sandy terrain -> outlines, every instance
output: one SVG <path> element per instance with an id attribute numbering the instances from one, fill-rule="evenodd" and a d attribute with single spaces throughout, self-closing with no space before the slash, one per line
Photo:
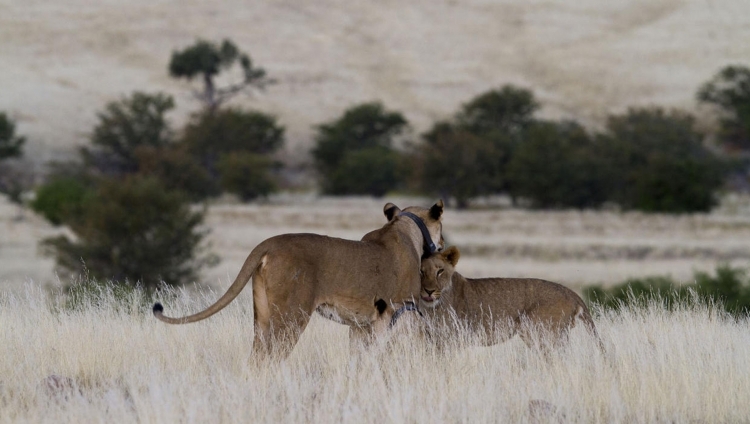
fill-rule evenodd
<path id="1" fill-rule="evenodd" d="M 444 215 L 444 232 L 448 243 L 459 247 L 463 253 L 458 270 L 469 277 L 530 276 L 562 282 L 576 289 L 595 283 L 617 283 L 628 277 L 667 274 L 687 282 L 696 270 L 712 271 L 718 263 L 725 262 L 750 267 L 750 199 L 726 199 L 723 206 L 709 215 L 675 216 L 634 213 L 564 211 L 560 212 L 536 212 L 510 209 L 457 211 L 449 208 Z M 222 290 L 233 280 L 247 255 L 262 240 L 278 234 L 292 232 L 311 232 L 357 240 L 366 233 L 384 224 L 382 207 L 389 200 L 402 207 L 410 205 L 428 205 L 429 199 L 388 198 L 380 200 L 365 198 L 337 199 L 298 195 L 277 196 L 265 204 L 219 204 L 211 207 L 205 224 L 212 230 L 209 239 L 211 250 L 219 255 L 222 261 L 217 267 L 205 271 L 201 282 Z M 59 285 L 52 260 L 38 255 L 37 240 L 63 231 L 51 227 L 41 218 L 26 211 L 23 220 L 17 220 L 18 208 L 2 199 L 0 203 L 0 290 L 18 291 L 25 281 L 31 280 L 40 285 Z"/>
<path id="2" fill-rule="evenodd" d="M 693 108 L 696 88 L 727 63 L 746 62 L 750 54 L 749 1 L 673 0 L 576 1 L 476 0 L 353 2 L 338 0 L 291 1 L 277 0 L 207 2 L 195 0 L 134 0 L 125 2 L 78 0 L 0 0 L 0 108 L 19 122 L 18 132 L 29 136 L 28 153 L 43 162 L 70 151 L 70 146 L 82 143 L 104 104 L 136 90 L 163 90 L 176 95 L 180 109 L 173 116 L 177 124 L 198 107 L 189 94 L 189 84 L 170 80 L 166 69 L 171 51 L 192 43 L 196 37 L 212 39 L 231 37 L 279 82 L 266 93 L 237 101 L 277 114 L 288 130 L 287 156 L 303 157 L 311 138 L 311 126 L 339 115 L 347 105 L 380 98 L 388 107 L 403 111 L 418 131 L 454 112 L 461 103 L 484 90 L 509 82 L 531 87 L 544 104 L 544 115 L 573 117 L 595 125 L 610 111 L 620 111 L 630 105 L 657 104 Z"/>

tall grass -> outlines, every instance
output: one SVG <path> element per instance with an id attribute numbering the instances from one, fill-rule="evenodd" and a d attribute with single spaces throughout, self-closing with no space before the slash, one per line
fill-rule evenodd
<path id="1" fill-rule="evenodd" d="M 738 422 L 750 419 L 750 331 L 746 320 L 736 320 L 709 304 L 685 303 L 666 310 L 657 299 L 643 305 L 603 311 L 595 319 L 607 351 L 602 354 L 583 328 L 573 329 L 569 345 L 547 356 L 525 346 L 518 338 L 494 347 L 461 346 L 459 341 L 440 353 L 401 328 L 385 343 L 376 343 L 370 350 L 349 353 L 346 327 L 315 317 L 289 359 L 258 361 L 252 355 L 252 310 L 249 290 L 219 314 L 201 323 L 173 327 L 154 320 L 148 307 L 152 299 L 137 291 L 123 295 L 105 289 L 71 309 L 64 299 L 28 285 L 22 294 L 0 293 L 0 422 L 323 422 L 518 422 L 538 420 L 545 422 Z M 209 291 L 168 291 L 157 294 L 171 313 L 177 315 L 202 309 L 220 294 Z"/>

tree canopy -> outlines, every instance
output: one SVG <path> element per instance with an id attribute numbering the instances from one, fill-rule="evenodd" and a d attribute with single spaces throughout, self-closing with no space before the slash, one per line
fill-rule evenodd
<path id="1" fill-rule="evenodd" d="M 229 39 L 225 39 L 219 44 L 199 39 L 192 45 L 178 51 L 173 51 L 169 66 L 169 72 L 172 77 L 190 80 L 196 77 L 201 77 L 203 85 L 203 90 L 196 92 L 196 97 L 203 102 L 206 108 L 211 111 L 215 111 L 225 102 L 237 94 L 251 88 L 262 89 L 275 81 L 268 78 L 264 69 L 253 65 L 252 61 L 249 55 L 243 52 Z M 216 85 L 215 79 L 219 73 L 230 70 L 234 65 L 238 65 L 242 75 L 240 81 L 220 87 Z"/>

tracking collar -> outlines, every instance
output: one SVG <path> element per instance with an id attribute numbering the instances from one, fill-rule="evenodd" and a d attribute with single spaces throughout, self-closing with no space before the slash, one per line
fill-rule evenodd
<path id="1" fill-rule="evenodd" d="M 420 230 L 422 234 L 424 240 L 425 254 L 428 255 L 437 252 L 437 246 L 433 242 L 425 224 L 423 220 L 414 214 L 406 211 L 402 211 L 398 214 L 409 218 L 415 222 Z"/>
<path id="2" fill-rule="evenodd" d="M 418 308 L 415 303 L 411 302 L 407 302 L 397 310 L 395 312 L 392 317 L 388 327 L 390 329 L 394 327 L 397 321 L 401 315 L 407 311 L 416 311 L 419 315 L 419 316 L 424 318 L 424 316 Z"/>

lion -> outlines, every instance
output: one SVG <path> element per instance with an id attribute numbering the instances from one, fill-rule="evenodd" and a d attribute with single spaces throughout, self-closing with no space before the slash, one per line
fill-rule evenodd
<path id="1" fill-rule="evenodd" d="M 429 324 L 456 324 L 479 336 L 480 343 L 486 346 L 504 342 L 518 333 L 527 346 L 535 345 L 535 335 L 543 335 L 544 347 L 556 346 L 566 341 L 568 332 L 578 321 L 582 322 L 590 333 L 596 338 L 601 349 L 602 344 L 587 306 L 575 292 L 557 283 L 533 278 L 488 278 L 474 279 L 466 278 L 454 270 L 460 256 L 459 250 L 454 246 L 423 259 L 421 266 L 421 289 L 419 302 L 420 310 Z"/>
<path id="2" fill-rule="evenodd" d="M 315 311 L 326 317 L 350 326 L 350 338 L 362 339 L 385 328 L 394 309 L 408 302 L 414 302 L 420 291 L 420 259 L 443 248 L 442 225 L 443 201 L 439 200 L 431 208 L 407 207 L 403 211 L 390 202 L 385 205 L 383 211 L 388 221 L 384 226 L 367 234 L 359 241 L 341 239 L 315 234 L 284 234 L 269 238 L 254 248 L 247 258 L 234 281 L 223 296 L 205 310 L 182 318 L 164 317 L 162 304 L 156 302 L 152 312 L 161 321 L 172 324 L 184 324 L 203 320 L 217 313 L 234 300 L 252 277 L 254 324 L 254 351 L 261 356 L 272 354 L 286 355 L 291 351 Z"/>

